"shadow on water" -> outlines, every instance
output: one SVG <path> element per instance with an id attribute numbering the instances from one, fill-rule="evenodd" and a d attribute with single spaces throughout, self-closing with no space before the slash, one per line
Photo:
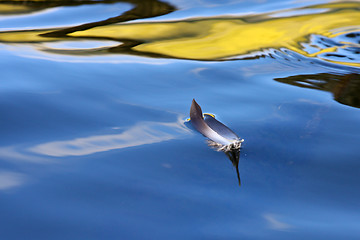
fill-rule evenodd
<path id="1" fill-rule="evenodd" d="M 308 88 L 330 92 L 332 93 L 335 100 L 340 103 L 353 107 L 360 108 L 360 75 L 354 73 L 342 75 L 337 74 L 325 73 L 319 73 L 321 74 L 299 75 L 295 76 L 291 76 L 284 78 L 279 78 L 273 79 L 276 81 L 304 88 Z"/>

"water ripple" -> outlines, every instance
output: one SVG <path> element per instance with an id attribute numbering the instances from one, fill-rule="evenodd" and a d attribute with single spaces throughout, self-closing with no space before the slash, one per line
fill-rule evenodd
<path id="1" fill-rule="evenodd" d="M 213 17 L 159 22 L 130 22 L 134 20 L 150 18 L 170 13 L 176 9 L 171 5 L 155 1 L 145 2 L 136 2 L 134 8 L 118 16 L 99 21 L 85 23 L 77 26 L 67 27 L 0 32 L 0 42 L 7 44 L 28 44 L 36 47 L 40 51 L 58 55 L 77 56 L 114 55 L 135 55 L 156 58 L 169 58 L 208 61 L 219 61 L 252 59 L 267 56 L 280 61 L 286 61 L 290 64 L 297 64 L 307 57 L 311 64 L 319 64 L 330 68 L 338 66 L 343 67 L 350 71 L 357 71 L 360 67 L 359 49 L 360 3 L 356 2 L 324 4 L 265 13 L 234 16 Z M 81 40 L 112 41 L 115 45 L 103 47 L 99 49 L 88 48 L 72 49 L 56 49 L 47 43 L 52 42 L 75 42 Z"/>

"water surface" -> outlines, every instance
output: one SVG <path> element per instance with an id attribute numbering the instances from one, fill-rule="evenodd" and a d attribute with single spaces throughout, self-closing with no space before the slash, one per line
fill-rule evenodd
<path id="1" fill-rule="evenodd" d="M 0 99 L 0 231 L 4 239 L 260 239 L 357 239 L 360 233 L 359 200 L 359 149 L 360 131 L 359 98 L 360 6 L 359 2 L 301 1 L 222 1 L 103 1 L 26 1 L 0 2 L 0 56 L 1 70 Z M 200 104 L 204 112 L 211 113 L 245 140 L 239 162 L 242 186 L 238 187 L 235 170 L 225 154 L 213 150 L 207 146 L 203 137 L 185 124 L 193 97 Z"/>

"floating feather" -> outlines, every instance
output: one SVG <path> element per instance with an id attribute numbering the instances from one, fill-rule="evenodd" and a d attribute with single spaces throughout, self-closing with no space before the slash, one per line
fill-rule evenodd
<path id="1" fill-rule="evenodd" d="M 229 158 L 232 162 L 235 167 L 236 167 L 239 184 L 241 184 L 239 171 L 238 169 L 239 157 L 241 145 L 244 140 L 240 138 L 230 129 L 222 123 L 215 119 L 214 115 L 208 114 L 203 114 L 201 108 L 194 99 L 193 99 L 190 111 L 190 121 L 194 128 L 198 131 L 204 136 L 208 138 L 208 145 L 214 148 L 218 151 L 223 151 Z"/>

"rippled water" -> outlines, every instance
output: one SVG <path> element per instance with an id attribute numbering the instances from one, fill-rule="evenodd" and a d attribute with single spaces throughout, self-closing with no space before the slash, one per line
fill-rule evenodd
<path id="1" fill-rule="evenodd" d="M 0 54 L 1 70 L 0 95 L 0 232 L 3 239 L 358 239 L 360 235 L 359 199 L 360 135 L 360 13 L 360 2 L 324 1 L 198 1 L 115 1 L 41 1 L 0 1 Z M 205 138 L 185 123 L 194 97 L 205 112 L 211 113 L 245 140 L 240 155 L 239 167 L 242 185 L 238 187 L 235 169 L 224 153 L 214 151 L 206 145 Z"/>

